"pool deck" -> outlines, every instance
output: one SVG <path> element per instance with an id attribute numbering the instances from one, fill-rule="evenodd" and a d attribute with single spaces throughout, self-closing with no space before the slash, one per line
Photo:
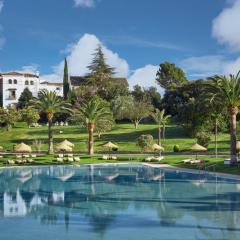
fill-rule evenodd
<path id="1" fill-rule="evenodd" d="M 197 172 L 197 174 L 201 173 L 202 174 L 207 173 L 211 175 L 216 175 L 220 177 L 232 179 L 236 180 L 240 180 L 240 175 L 229 174 L 225 173 L 213 172 L 201 170 L 194 169 L 182 168 L 177 167 L 169 165 L 170 164 L 158 164 L 142 163 L 145 165 L 157 168 L 163 168 L 171 170 L 175 170 L 175 171 L 191 173 L 196 174 Z"/>

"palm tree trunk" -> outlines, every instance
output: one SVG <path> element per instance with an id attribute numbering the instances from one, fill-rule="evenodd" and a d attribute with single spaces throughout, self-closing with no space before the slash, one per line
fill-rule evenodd
<path id="1" fill-rule="evenodd" d="M 231 157 L 231 164 L 233 164 L 237 163 L 237 151 L 236 146 L 237 142 L 236 127 L 236 117 L 238 112 L 238 108 L 236 107 L 231 107 L 230 112 L 230 127 L 231 143 L 231 153 L 230 151 Z"/>
<path id="2" fill-rule="evenodd" d="M 88 132 L 89 136 L 88 143 L 88 153 L 89 155 L 93 155 L 94 153 L 94 140 L 93 136 L 94 128 L 94 124 L 90 123 L 88 125 Z"/>
<path id="3" fill-rule="evenodd" d="M 165 142 L 165 133 L 166 127 L 164 123 L 163 126 L 163 138 Z"/>
<path id="4" fill-rule="evenodd" d="M 48 154 L 54 154 L 53 141 L 52 125 L 52 119 L 49 119 L 48 122 Z"/>
<path id="5" fill-rule="evenodd" d="M 158 145 L 162 144 L 161 143 L 161 127 L 159 125 L 158 130 Z"/>

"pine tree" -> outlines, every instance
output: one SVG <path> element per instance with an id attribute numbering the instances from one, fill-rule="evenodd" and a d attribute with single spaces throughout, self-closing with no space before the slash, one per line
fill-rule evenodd
<path id="1" fill-rule="evenodd" d="M 23 92 L 22 92 L 18 101 L 17 107 L 21 109 L 26 107 L 28 106 L 30 102 L 33 98 L 32 92 L 27 88 L 25 88 Z"/>
<path id="2" fill-rule="evenodd" d="M 114 72 L 114 68 L 112 68 L 107 64 L 105 60 L 103 50 L 102 52 L 102 47 L 99 45 L 96 50 L 94 54 L 94 57 L 92 62 L 88 68 L 90 71 L 89 78 L 90 76 L 90 81 L 100 88 L 104 87 L 106 80 L 108 80 L 113 76 Z"/>
<path id="3" fill-rule="evenodd" d="M 67 100 L 69 91 L 70 89 L 68 75 L 68 66 L 66 58 L 65 59 L 64 65 L 64 69 L 63 84 L 63 89 L 64 99 Z"/>

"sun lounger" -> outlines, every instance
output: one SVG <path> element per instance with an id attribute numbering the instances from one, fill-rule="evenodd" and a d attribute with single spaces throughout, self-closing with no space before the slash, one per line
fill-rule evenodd
<path id="1" fill-rule="evenodd" d="M 11 164 L 9 165 L 15 164 L 15 161 L 13 160 L 7 160 L 7 164 Z"/>
<path id="2" fill-rule="evenodd" d="M 159 161 L 163 160 L 165 158 L 162 156 L 158 156 L 160 157 L 155 157 L 154 160 Z"/>
<path id="3" fill-rule="evenodd" d="M 112 156 L 111 159 L 113 160 L 117 160 L 117 156 Z"/>
<path id="4" fill-rule="evenodd" d="M 70 157 L 73 157 L 73 154 L 69 154 L 66 156 Z"/>
<path id="5" fill-rule="evenodd" d="M 148 157 L 144 160 L 147 162 L 149 162 L 153 160 L 155 158 L 151 157 Z"/>
<path id="6" fill-rule="evenodd" d="M 0 154 L 0 158 L 3 158 L 2 154 L 1 156 Z"/>
<path id="7" fill-rule="evenodd" d="M 17 165 L 18 164 L 22 164 L 24 162 L 21 160 L 16 160 Z"/>
<path id="8" fill-rule="evenodd" d="M 33 163 L 35 161 L 33 159 L 29 159 L 28 158 L 27 163 Z"/>
<path id="9" fill-rule="evenodd" d="M 148 162 L 155 161 L 160 161 L 164 159 L 164 157 L 162 156 L 158 156 L 160 157 L 148 157 L 144 160 Z"/>
<path id="10" fill-rule="evenodd" d="M 58 154 L 59 159 L 60 158 L 63 158 L 64 156 L 64 154 Z"/>
<path id="11" fill-rule="evenodd" d="M 108 160 L 110 158 L 108 156 L 104 155 L 102 157 L 103 160 Z"/>
<path id="12" fill-rule="evenodd" d="M 225 159 L 224 161 L 224 165 L 230 165 L 231 163 L 231 159 Z"/>
<path id="13" fill-rule="evenodd" d="M 74 162 L 74 159 L 72 157 L 68 157 L 68 162 Z"/>
<path id="14" fill-rule="evenodd" d="M 63 162 L 64 161 L 63 158 L 57 158 L 57 162 Z"/>
<path id="15" fill-rule="evenodd" d="M 22 155 L 16 155 L 16 158 L 22 158 Z"/>
<path id="16" fill-rule="evenodd" d="M 181 161 L 186 164 L 186 163 L 190 163 L 193 159 L 186 159 Z"/>
<path id="17" fill-rule="evenodd" d="M 190 164 L 196 164 L 201 163 L 201 160 L 192 160 L 191 159 Z"/>
<path id="18" fill-rule="evenodd" d="M 74 157 L 74 161 L 80 161 L 80 157 Z"/>
<path id="19" fill-rule="evenodd" d="M 25 155 L 23 155 L 23 157 L 28 158 L 31 156 L 27 154 Z"/>
<path id="20" fill-rule="evenodd" d="M 32 158 L 36 158 L 37 156 L 34 154 L 31 155 Z"/>

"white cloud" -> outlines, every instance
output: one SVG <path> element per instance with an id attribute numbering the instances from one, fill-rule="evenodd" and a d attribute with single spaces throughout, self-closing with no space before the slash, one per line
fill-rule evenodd
<path id="1" fill-rule="evenodd" d="M 191 79 L 204 78 L 212 76 L 218 74 L 222 75 L 235 74 L 240 70 L 240 58 L 233 60 L 228 59 L 224 56 L 220 55 L 210 55 L 208 56 L 192 57 L 182 60 L 179 64 L 184 70 L 190 78 Z"/>
<path id="2" fill-rule="evenodd" d="M 222 74 L 223 72 L 223 64 L 226 60 L 223 56 L 219 55 L 210 55 L 208 56 L 192 57 L 182 60 L 179 65 L 184 69 L 190 78 L 202 78 L 211 76 L 217 74 Z"/>
<path id="3" fill-rule="evenodd" d="M 240 19 L 240 0 L 236 0 L 234 1 L 230 1 L 228 6 L 214 19 L 213 24 L 213 29 L 212 31 L 213 35 L 220 43 L 225 44 L 231 48 L 231 50 L 236 51 L 240 51 L 240 29 L 239 25 Z"/>
<path id="4" fill-rule="evenodd" d="M 115 68 L 116 76 L 121 77 L 127 77 L 129 73 L 129 68 L 128 64 L 125 59 L 120 58 L 118 54 L 112 51 L 102 44 L 100 40 L 94 35 L 88 34 L 84 34 L 77 43 L 71 45 L 67 49 L 68 56 L 67 57 L 69 70 L 69 74 L 72 75 L 84 76 L 89 72 L 88 67 L 92 60 L 94 51 L 100 43 L 103 49 L 107 64 Z M 45 75 L 41 77 L 45 79 L 51 81 L 62 81 L 63 71 L 64 65 L 64 61 L 61 62 L 53 67 L 53 73 Z"/>
<path id="5" fill-rule="evenodd" d="M 160 91 L 161 95 L 164 91 L 157 83 L 155 79 L 156 79 L 156 74 L 159 68 L 158 66 L 151 65 L 147 65 L 142 68 L 136 69 L 133 73 L 128 79 L 130 88 L 132 89 L 134 85 L 138 85 L 137 84 L 145 88 L 147 88 L 153 86 L 157 88 Z"/>
<path id="6" fill-rule="evenodd" d="M 95 5 L 95 1 L 93 0 L 74 0 L 76 8 L 77 7 L 93 7 Z"/>

